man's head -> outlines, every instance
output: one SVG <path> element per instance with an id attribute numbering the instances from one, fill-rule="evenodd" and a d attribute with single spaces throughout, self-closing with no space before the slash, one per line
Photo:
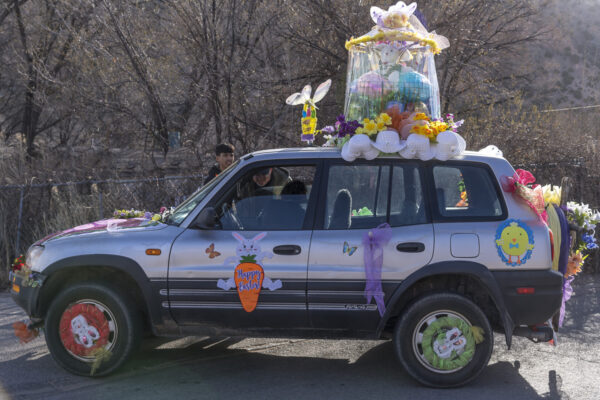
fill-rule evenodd
<path id="1" fill-rule="evenodd" d="M 258 186 L 262 187 L 264 186 L 270 181 L 272 172 L 272 168 L 263 168 L 265 169 L 258 170 L 253 176 L 253 180 Z"/>
<path id="2" fill-rule="evenodd" d="M 230 144 L 226 143 L 222 143 L 217 145 L 215 149 L 216 157 L 216 161 L 221 171 L 225 170 L 228 167 L 233 163 L 234 159 L 234 147 Z"/>

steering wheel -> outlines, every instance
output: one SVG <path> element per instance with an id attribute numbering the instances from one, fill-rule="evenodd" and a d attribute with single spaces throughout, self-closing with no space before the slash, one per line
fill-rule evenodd
<path id="1" fill-rule="evenodd" d="M 220 219 L 222 229 L 234 229 L 238 230 L 243 228 L 239 220 L 236 216 L 234 211 L 230 205 L 224 202 L 221 207 L 221 213 L 222 215 Z"/>

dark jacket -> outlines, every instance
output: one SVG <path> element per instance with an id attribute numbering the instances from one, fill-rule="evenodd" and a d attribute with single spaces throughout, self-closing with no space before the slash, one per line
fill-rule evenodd
<path id="1" fill-rule="evenodd" d="M 204 182 L 205 185 L 219 174 L 221 173 L 221 171 L 218 165 L 219 164 L 216 164 L 212 166 L 208 172 L 208 174 Z"/>
<path id="2" fill-rule="evenodd" d="M 289 173 L 286 169 L 278 167 L 273 167 L 270 181 L 262 187 L 256 184 L 251 177 L 241 186 L 238 192 L 238 197 L 241 199 L 255 196 L 268 195 L 278 195 L 284 185 L 291 180 Z M 269 189 L 271 188 L 278 188 L 274 191 Z"/>

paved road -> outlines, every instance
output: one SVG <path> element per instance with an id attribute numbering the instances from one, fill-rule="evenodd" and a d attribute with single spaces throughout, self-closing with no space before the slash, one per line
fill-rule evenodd
<path id="1" fill-rule="evenodd" d="M 26 317 L 6 293 L 0 293 L 0 399 L 173 399 L 339 399 L 479 399 L 600 399 L 600 277 L 579 276 L 574 295 L 568 305 L 568 318 L 559 336 L 560 344 L 556 349 L 546 344 L 534 344 L 525 339 L 515 337 L 512 350 L 507 351 L 503 337 L 496 335 L 494 353 L 488 367 L 477 380 L 466 387 L 450 390 L 435 390 L 421 387 L 409 378 L 394 357 L 391 343 L 386 341 L 284 340 L 265 339 L 223 340 L 195 337 L 174 340 L 152 339 L 145 342 L 139 354 L 114 375 L 106 378 L 92 378 L 72 376 L 55 365 L 42 337 L 22 346 L 13 335 L 11 324 Z"/>

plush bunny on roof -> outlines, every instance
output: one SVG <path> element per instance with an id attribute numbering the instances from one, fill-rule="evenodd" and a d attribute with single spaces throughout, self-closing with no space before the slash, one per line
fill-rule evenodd
<path id="1" fill-rule="evenodd" d="M 449 41 L 443 36 L 428 31 L 414 14 L 418 5 L 414 2 L 408 5 L 401 1 L 390 7 L 387 11 L 375 6 L 371 7 L 370 12 L 372 20 L 377 24 L 369 33 L 357 38 L 352 38 L 346 42 L 346 48 L 349 49 L 353 46 L 369 42 L 389 41 L 412 42 L 416 42 L 423 46 L 428 46 L 435 55 L 449 46 Z"/>
<path id="2" fill-rule="evenodd" d="M 404 2 L 400 1 L 392 6 L 387 11 L 375 6 L 371 7 L 370 12 L 372 19 L 378 26 L 388 28 L 401 28 L 410 26 L 409 19 L 413 14 L 418 5 L 414 2 L 407 6 Z"/>

